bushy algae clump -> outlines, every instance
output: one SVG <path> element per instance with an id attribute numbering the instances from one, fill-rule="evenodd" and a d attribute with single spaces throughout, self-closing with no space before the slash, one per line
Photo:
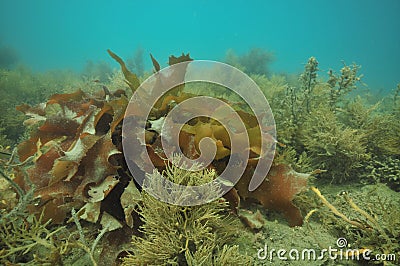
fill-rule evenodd
<path id="1" fill-rule="evenodd" d="M 54 242 L 54 236 L 64 229 L 62 226 L 54 230 L 51 230 L 47 228 L 51 221 L 44 222 L 42 214 L 38 219 L 33 215 L 27 215 L 24 217 L 17 217 L 19 216 L 9 217 L 0 221 L 0 245 L 2 249 L 0 253 L 0 261 L 6 261 L 6 259 L 10 259 L 10 261 L 17 261 L 21 262 L 21 256 L 27 256 L 22 260 L 31 261 L 30 255 L 35 254 L 34 260 L 38 263 L 43 262 L 47 262 L 60 263 L 61 259 L 60 248 L 59 243 Z"/>
<path id="2" fill-rule="evenodd" d="M 344 65 L 338 74 L 331 70 L 328 73 L 328 80 L 318 79 L 318 61 L 312 56 L 308 61 L 303 72 L 297 81 L 290 84 L 284 79 L 274 76 L 270 78 L 254 76 L 254 78 L 269 99 L 276 120 L 278 141 L 285 145 L 287 149 L 294 149 L 296 154 L 290 163 L 295 166 L 299 157 L 308 158 L 311 168 L 324 170 L 319 177 L 328 179 L 329 181 L 340 182 L 351 179 L 358 180 L 365 172 L 365 167 L 373 160 L 385 161 L 387 156 L 400 157 L 400 119 L 397 111 L 398 103 L 396 92 L 389 108 L 381 103 L 370 104 L 357 95 L 357 85 L 361 83 L 362 76 L 358 73 L 361 68 L 357 65 Z"/>
<path id="3" fill-rule="evenodd" d="M 237 245 L 233 245 L 240 226 L 231 212 L 227 201 L 219 199 L 206 204 L 195 206 L 187 206 L 171 205 L 160 201 L 142 190 L 142 200 L 138 206 L 138 212 L 144 222 L 139 231 L 143 233 L 143 237 L 134 236 L 132 240 L 132 248 L 129 255 L 124 260 L 124 265 L 250 265 L 251 257 L 240 253 Z M 169 180 L 180 185 L 201 185 L 209 182 L 216 178 L 215 170 L 206 170 L 200 171 L 184 170 L 170 164 L 162 174 Z M 154 172 L 147 187 L 157 193 L 157 188 L 163 185 L 158 172 Z M 163 191 L 168 194 L 164 196 L 185 201 L 188 196 L 186 190 L 176 191 Z M 208 191 L 207 197 L 211 198 L 219 193 L 216 187 L 214 191 Z M 179 163 L 179 158 L 175 158 L 175 163 Z"/>

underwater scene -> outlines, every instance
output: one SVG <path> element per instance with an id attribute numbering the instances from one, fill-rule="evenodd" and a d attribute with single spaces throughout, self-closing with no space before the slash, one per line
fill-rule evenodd
<path id="1" fill-rule="evenodd" d="M 400 265 L 400 67 L 400 2 L 396 0 L 278 1 L 102 1 L 0 0 L 0 212 L 0 265 L 344 265 Z"/>

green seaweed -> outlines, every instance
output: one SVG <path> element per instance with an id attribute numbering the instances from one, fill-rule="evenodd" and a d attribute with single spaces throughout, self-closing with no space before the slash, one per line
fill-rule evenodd
<path id="1" fill-rule="evenodd" d="M 345 63 L 338 76 L 332 69 L 328 73 L 328 79 L 324 80 L 318 77 L 318 61 L 312 56 L 305 65 L 304 72 L 300 74 L 296 82 L 288 82 L 284 76 L 273 76 L 269 78 L 258 75 L 252 75 L 252 77 L 260 87 L 268 99 L 275 117 L 278 141 L 282 144 L 278 148 L 278 158 L 287 157 L 284 161 L 301 169 L 301 166 L 296 166 L 300 158 L 308 158 L 310 168 L 325 170 L 319 175 L 320 179 L 339 182 L 351 179 L 359 180 L 362 175 L 366 173 L 365 166 L 369 164 L 372 157 L 384 161 L 387 156 L 400 156 L 400 122 L 398 109 L 399 101 L 398 96 L 400 89 L 396 89 L 389 109 L 383 100 L 373 104 L 368 104 L 362 97 L 357 95 L 357 85 L 361 83 L 362 75 L 358 74 L 360 68 L 356 63 L 348 67 Z"/>
<path id="2" fill-rule="evenodd" d="M 23 219 L 13 218 L 6 222 L 2 221 L 0 233 L 0 245 L 3 249 L 0 253 L 0 259 L 11 258 L 14 260 L 19 256 L 29 254 L 35 254 L 35 257 L 30 258 L 38 262 L 43 261 L 59 264 L 61 260 L 60 255 L 59 248 L 53 239 L 55 234 L 56 234 L 65 227 L 60 227 L 55 230 L 50 230 L 47 228 L 51 220 L 43 223 L 42 218 L 42 214 L 38 219 L 34 215 L 30 215 Z"/>
<path id="3" fill-rule="evenodd" d="M 333 180 L 342 181 L 354 174 L 357 169 L 362 166 L 362 162 L 371 158 L 367 151 L 367 141 L 365 133 L 358 129 L 351 128 L 340 123 L 334 113 L 330 112 L 329 109 L 320 109 L 312 112 L 302 125 L 302 129 L 298 137 L 304 146 L 307 153 L 312 159 L 312 163 L 313 167 L 328 170 L 322 175 L 327 175 Z"/>
<path id="4" fill-rule="evenodd" d="M 392 189 L 395 191 L 400 192 L 400 158 L 394 157 L 395 156 L 390 156 L 383 159 L 374 159 L 370 161 L 366 166 L 365 164 L 366 173 L 362 175 L 362 179 L 368 182 L 379 183 L 384 183 L 388 185 Z"/>
<path id="5" fill-rule="evenodd" d="M 336 75 L 333 70 L 329 70 L 328 74 L 329 78 L 327 82 L 330 88 L 330 103 L 332 110 L 334 110 L 339 106 L 337 106 L 340 101 L 346 95 L 357 88 L 356 84 L 361 81 L 362 75 L 358 75 L 358 71 L 361 67 L 353 63 L 351 66 L 347 66 L 344 62 L 344 66 L 340 69 L 340 75 Z"/>

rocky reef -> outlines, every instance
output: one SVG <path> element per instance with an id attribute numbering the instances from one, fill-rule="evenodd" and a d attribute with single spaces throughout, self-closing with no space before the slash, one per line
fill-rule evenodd
<path id="1" fill-rule="evenodd" d="M 376 251 L 399 254 L 398 215 L 397 199 L 399 187 L 400 133 L 400 116 L 399 86 L 393 95 L 380 102 L 369 102 L 355 93 L 362 78 L 357 65 L 344 65 L 339 74 L 329 70 L 326 80 L 318 77 L 318 61 L 312 56 L 297 81 L 291 84 L 283 77 L 252 74 L 252 78 L 260 87 L 268 99 L 275 116 L 277 135 L 277 150 L 270 171 L 258 188 L 250 193 L 248 186 L 261 154 L 261 143 L 272 139 L 262 139 L 255 115 L 222 88 L 201 85 L 181 84 L 159 98 L 146 118 L 140 109 L 126 115 L 130 97 L 138 88 L 144 79 L 131 72 L 119 56 L 108 49 L 109 55 L 119 64 L 122 74 L 112 88 L 96 81 L 95 89 L 54 94 L 45 102 L 36 105 L 20 104 L 16 109 L 29 117 L 23 124 L 28 127 L 26 138 L 17 145 L 14 151 L 1 147 L 8 160 L 1 160 L 1 227 L 0 258 L 3 263 L 35 263 L 70 264 L 74 263 L 142 265 L 162 264 L 175 265 L 249 265 L 256 253 L 248 248 L 257 243 L 256 234 L 269 232 L 272 216 L 291 231 L 288 226 L 312 231 L 314 224 L 323 224 L 333 237 L 344 233 L 361 248 L 370 248 Z M 185 173 L 170 164 L 163 150 L 159 125 L 175 105 L 198 95 L 212 95 L 234 107 L 245 124 L 245 132 L 237 132 L 237 138 L 249 135 L 249 156 L 244 173 L 238 183 L 222 198 L 200 206 L 181 207 L 161 202 L 145 192 L 133 177 L 127 165 L 144 155 L 139 152 L 144 147 L 157 171 L 152 173 L 155 181 L 160 174 L 178 185 L 199 185 L 211 181 L 224 171 L 233 156 L 228 132 L 217 120 L 205 117 L 193 118 L 182 127 L 179 137 L 179 147 L 185 156 L 192 159 L 199 158 L 202 138 L 211 138 L 217 145 L 215 158 L 206 171 Z M 145 142 L 136 141 L 137 148 L 128 157 L 124 154 L 122 128 L 124 122 L 130 123 L 132 116 L 145 119 Z M 370 198 L 362 194 L 351 195 L 346 193 L 339 199 L 323 196 L 325 184 L 357 186 L 368 184 Z M 169 57 L 169 66 L 181 63 L 185 66 L 192 60 L 189 54 Z M 170 73 L 169 77 L 159 76 L 156 82 L 183 81 L 182 73 Z M 391 198 L 383 198 L 373 190 L 374 185 L 381 191 L 391 188 Z M 137 175 L 146 175 L 147 165 L 135 165 Z M 373 203 L 379 203 L 383 210 L 393 209 L 392 214 L 372 209 Z M 151 54 L 154 73 L 160 72 L 161 66 Z M 81 255 L 73 260 L 68 255 L 71 251 Z M 238 237 L 240 231 L 246 231 L 247 239 Z M 310 182 L 322 186 L 321 190 L 310 186 Z M 143 104 L 148 104 L 146 95 L 142 95 Z M 361 215 L 361 220 L 355 218 L 354 213 Z"/>

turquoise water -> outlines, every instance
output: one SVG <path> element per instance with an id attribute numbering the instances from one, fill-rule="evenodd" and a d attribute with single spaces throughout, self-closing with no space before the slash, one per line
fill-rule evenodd
<path id="1" fill-rule="evenodd" d="M 82 69 L 88 60 L 96 61 L 101 60 L 114 64 L 107 54 L 105 49 L 112 49 L 123 57 L 131 56 L 138 47 L 142 47 L 146 53 L 151 53 L 165 65 L 168 55 L 189 52 L 194 59 L 222 60 L 227 49 L 234 49 L 238 54 L 243 53 L 255 46 L 274 52 L 276 60 L 271 66 L 272 71 L 294 73 L 301 72 L 305 63 L 310 56 L 315 56 L 320 63 L 320 69 L 325 72 L 332 68 L 339 70 L 343 60 L 350 65 L 353 61 L 363 66 L 361 71 L 365 76 L 364 81 L 373 90 L 392 90 L 400 80 L 400 55 L 399 51 L 400 45 L 400 0 L 383 0 L 378 2 L 373 0 L 301 1 L 106 1 L 0 0 L 0 45 L 14 48 L 22 61 L 35 70 L 42 70 L 70 68 L 78 71 Z"/>

